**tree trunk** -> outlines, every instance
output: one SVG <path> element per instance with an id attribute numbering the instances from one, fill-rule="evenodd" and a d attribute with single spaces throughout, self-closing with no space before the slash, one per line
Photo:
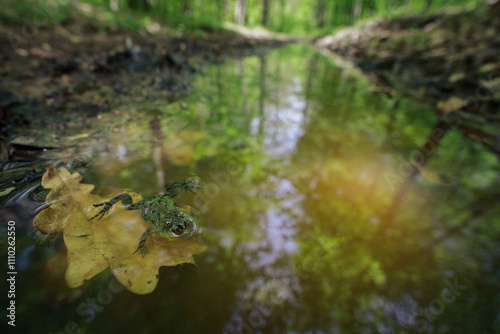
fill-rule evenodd
<path id="1" fill-rule="evenodd" d="M 433 1 L 431 0 L 427 0 L 426 2 L 426 6 L 424 10 L 424 11 L 428 11 L 432 6 L 433 5 Z"/>
<path id="2" fill-rule="evenodd" d="M 223 0 L 216 0 L 217 9 L 216 12 L 218 22 L 222 22 L 225 21 L 226 17 L 225 16 L 225 1 Z"/>
<path id="3" fill-rule="evenodd" d="M 183 0 L 182 7 L 182 9 L 184 16 L 189 17 L 192 15 L 192 5 L 191 0 Z"/>
<path id="4" fill-rule="evenodd" d="M 259 120 L 258 134 L 261 135 L 263 134 L 264 126 L 265 113 L 264 111 L 265 107 L 266 91 L 267 93 L 266 84 L 266 71 L 267 65 L 265 56 L 259 56 L 260 60 L 259 83 L 260 92 L 259 99 L 259 116 L 260 122 Z"/>
<path id="5" fill-rule="evenodd" d="M 128 0 L 127 5 L 128 3 L 128 7 L 133 10 L 140 10 L 149 11 L 151 10 L 151 6 L 148 0 Z"/>
<path id="6" fill-rule="evenodd" d="M 353 11 L 353 21 L 354 21 L 358 20 L 361 15 L 362 11 L 362 6 L 363 0 L 356 0 Z"/>
<path id="7" fill-rule="evenodd" d="M 230 21 L 231 15 L 231 0 L 224 0 L 224 19 Z"/>
<path id="8" fill-rule="evenodd" d="M 380 226 L 384 228 L 390 227 L 392 224 L 394 216 L 403 199 L 413 183 L 414 179 L 419 173 L 419 167 L 423 167 L 426 163 L 434 154 L 442 140 L 450 128 L 450 125 L 443 120 L 440 120 L 433 128 L 428 137 L 424 145 L 419 150 L 421 159 L 418 163 L 418 166 L 412 164 L 410 168 L 409 174 L 404 180 L 401 186 L 397 190 L 390 206 L 386 213 L 385 221 L 382 222 Z M 429 149 L 430 146 L 433 149 Z"/>
<path id="9" fill-rule="evenodd" d="M 317 22 L 317 27 L 319 28 L 323 28 L 325 25 L 326 5 L 325 0 L 317 0 L 316 7 L 316 16 L 318 21 Z"/>
<path id="10" fill-rule="evenodd" d="M 249 111 L 248 100 L 248 89 L 247 84 L 245 78 L 245 74 L 246 70 L 244 62 L 240 58 L 237 62 L 238 73 L 240 77 L 241 83 L 242 108 L 242 113 L 246 115 L 247 115 Z"/>
<path id="11" fill-rule="evenodd" d="M 246 21 L 246 12 L 247 0 L 236 0 L 235 3 L 235 23 L 239 24 L 244 25 Z"/>
<path id="12" fill-rule="evenodd" d="M 262 12 L 261 23 L 263 26 L 267 26 L 268 17 L 269 5 L 269 0 L 263 0 L 262 5 Z"/>

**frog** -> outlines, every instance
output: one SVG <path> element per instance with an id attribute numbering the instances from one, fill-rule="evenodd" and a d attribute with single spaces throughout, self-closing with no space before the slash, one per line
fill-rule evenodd
<path id="1" fill-rule="evenodd" d="M 168 238 L 175 237 L 182 237 L 187 238 L 196 234 L 198 222 L 194 214 L 187 210 L 178 206 L 174 200 L 180 191 L 184 191 L 194 193 L 194 189 L 203 189 L 198 185 L 196 180 L 189 180 L 184 182 L 171 182 L 166 185 L 166 193 L 161 195 L 156 195 L 140 201 L 133 203 L 132 196 L 127 193 L 123 193 L 114 197 L 110 201 L 92 205 L 95 207 L 103 207 L 96 215 L 89 219 L 90 221 L 96 218 L 99 220 L 107 214 L 114 204 L 121 202 L 127 210 L 141 210 L 141 214 L 148 227 L 140 238 L 138 247 L 132 254 L 140 252 L 143 258 L 147 255 L 148 251 L 145 245 L 149 235 L 154 235 Z"/>

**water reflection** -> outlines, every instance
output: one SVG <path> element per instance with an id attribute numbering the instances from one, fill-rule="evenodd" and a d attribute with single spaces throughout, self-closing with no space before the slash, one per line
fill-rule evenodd
<path id="1" fill-rule="evenodd" d="M 369 93 L 369 85 L 307 48 L 293 46 L 258 57 L 251 57 L 204 69 L 206 75 L 196 78 L 194 93 L 179 103 L 149 108 L 145 101 L 142 115 L 132 114 L 133 122 L 123 119 L 108 135 L 86 151 L 93 159 L 85 177 L 95 183 L 130 189 L 148 196 L 162 191 L 163 182 L 196 175 L 206 184 L 198 199 L 187 195 L 181 199 L 204 213 L 204 231 L 200 240 L 210 248 L 197 258 L 198 267 L 184 266 L 163 269 L 157 291 L 143 298 L 122 291 L 88 323 L 77 310 L 81 302 L 94 295 L 108 283 L 108 276 L 91 282 L 81 297 L 58 309 L 58 317 L 22 313 L 53 330 L 60 330 L 68 320 L 92 333 L 106 331 L 240 333 L 262 332 L 317 333 L 483 332 L 498 330 L 498 284 L 500 251 L 495 241 L 500 235 L 498 224 L 500 172 L 499 160 L 453 126 L 435 145 L 433 153 L 416 167 L 410 155 L 425 148 L 436 123 L 434 116 L 416 103 L 397 97 L 393 99 Z M 34 254 L 33 265 L 22 275 L 36 275 L 44 265 L 51 249 Z M 32 296 L 38 291 L 34 288 L 24 289 L 20 298 L 34 305 L 44 305 L 45 300 Z M 458 292 L 452 302 L 440 301 L 442 291 L 451 286 Z M 444 174 L 451 181 L 442 185 L 422 176 Z M 482 312 L 463 312 L 478 309 Z"/>
<path id="2" fill-rule="evenodd" d="M 307 103 L 302 95 L 302 89 L 299 78 L 293 78 L 291 85 L 281 90 L 276 104 L 270 104 L 266 106 L 262 122 L 264 122 L 264 143 L 268 155 L 276 157 L 281 157 L 295 152 L 295 146 L 300 138 L 303 134 L 302 127 L 304 120 L 303 112 Z"/>

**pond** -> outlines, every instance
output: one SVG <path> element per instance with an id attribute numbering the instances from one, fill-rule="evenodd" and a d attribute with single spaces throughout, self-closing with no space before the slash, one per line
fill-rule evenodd
<path id="1" fill-rule="evenodd" d="M 22 193 L 10 194 L 2 211 L 3 221 L 16 221 L 16 329 L 26 333 L 144 333 L 473 333 L 500 332 L 498 310 L 500 165 L 497 157 L 483 147 L 479 141 L 450 124 L 440 123 L 429 106 L 397 95 L 381 94 L 365 78 L 307 46 L 293 45 L 261 54 L 203 67 L 194 79 L 189 94 L 175 103 L 167 103 L 152 99 L 122 101 L 82 123 L 72 118 L 64 121 L 77 123 L 68 134 L 49 128 L 44 135 L 63 141 L 65 149 L 54 157 L 49 149 L 45 161 L 82 174 L 84 183 L 96 185 L 95 192 L 108 195 L 126 189 L 147 197 L 165 192 L 164 184 L 196 177 L 203 189 L 179 195 L 179 200 L 190 207 L 200 220 L 200 234 L 197 241 L 208 248 L 194 257 L 196 265 L 187 263 L 160 269 L 158 285 L 151 294 L 137 295 L 120 286 L 108 268 L 78 288 L 69 289 L 64 282 L 65 246 L 61 237 L 45 247 L 34 242 L 32 218 L 44 208 L 39 177 Z M 7 241 L 7 228 L 2 228 L 2 245 Z"/>

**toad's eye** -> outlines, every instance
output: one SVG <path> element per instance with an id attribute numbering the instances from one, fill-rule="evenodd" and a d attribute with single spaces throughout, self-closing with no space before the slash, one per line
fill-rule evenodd
<path id="1" fill-rule="evenodd" d="M 166 224 L 167 227 L 171 227 L 172 225 L 173 224 L 169 221 L 167 221 Z"/>

